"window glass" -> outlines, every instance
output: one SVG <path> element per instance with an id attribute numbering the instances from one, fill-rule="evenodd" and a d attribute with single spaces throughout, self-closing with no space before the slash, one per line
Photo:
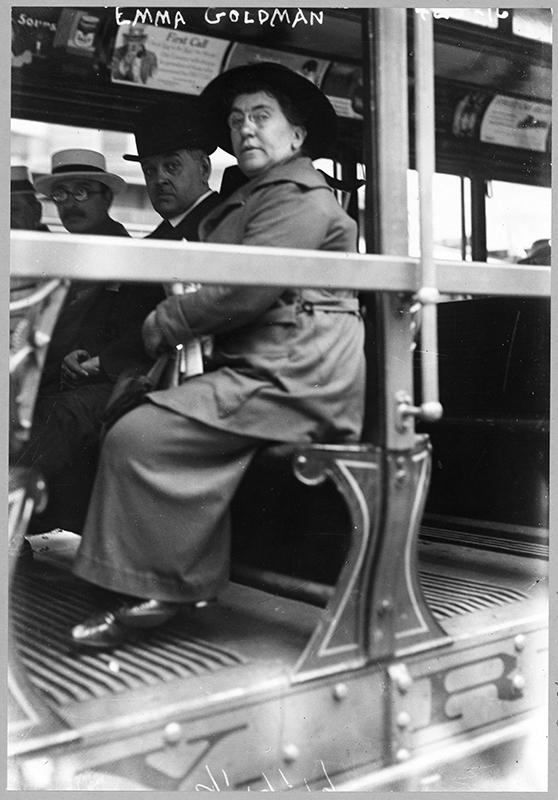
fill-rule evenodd
<path id="1" fill-rule="evenodd" d="M 498 27 L 499 11 L 495 8 L 435 8 L 431 10 L 435 19 L 453 19 L 494 29 Z M 502 14 L 508 15 L 506 12 L 499 12 Z M 420 9 L 417 9 L 417 13 L 420 13 Z"/>
<path id="2" fill-rule="evenodd" d="M 434 255 L 437 260 L 459 260 L 470 259 L 470 249 L 469 245 L 470 235 L 470 179 L 453 175 L 435 174 L 433 184 L 433 215 Z M 415 170 L 409 170 L 407 183 L 408 193 L 409 255 L 413 257 L 420 257 L 420 230 L 418 174 Z"/>
<path id="3" fill-rule="evenodd" d="M 487 246 L 489 260 L 503 260 L 513 263 L 529 255 L 535 242 L 551 237 L 551 190 L 545 187 L 529 186 L 497 181 L 491 181 L 488 185 L 488 193 L 486 204 Z"/>
<path id="4" fill-rule="evenodd" d="M 516 35 L 542 42 L 548 43 L 552 43 L 552 16 L 551 9 L 547 8 L 536 9 L 536 8 L 526 9 L 513 9 L 512 24 L 512 31 Z"/>

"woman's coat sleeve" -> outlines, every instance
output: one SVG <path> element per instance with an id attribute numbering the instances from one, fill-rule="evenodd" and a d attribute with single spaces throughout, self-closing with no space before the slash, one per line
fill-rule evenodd
<path id="1" fill-rule="evenodd" d="M 315 249 L 321 248 L 327 237 L 327 227 L 330 221 L 323 212 L 319 196 L 328 188 L 309 189 L 293 182 L 266 184 L 249 198 L 241 213 L 241 241 L 233 242 L 246 245 Z M 195 293 L 172 297 L 159 304 L 157 308 L 157 321 L 169 343 L 175 345 L 203 335 L 220 333 L 240 327 L 259 317 L 273 305 L 284 291 L 284 287 L 269 287 L 223 286 L 203 286 Z"/>

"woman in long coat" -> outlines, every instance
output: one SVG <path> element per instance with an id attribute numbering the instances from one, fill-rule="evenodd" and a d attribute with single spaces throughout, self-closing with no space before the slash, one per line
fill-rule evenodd
<path id="1" fill-rule="evenodd" d="M 148 402 L 119 419 L 105 439 L 94 492 L 74 570 L 79 577 L 128 597 L 126 602 L 92 617 L 71 631 L 74 644 L 89 648 L 113 646 L 126 639 L 132 629 L 160 624 L 176 613 L 180 604 L 212 598 L 227 584 L 229 565 L 229 503 L 256 449 L 268 442 L 355 441 L 360 437 L 364 398 L 363 325 L 353 291 L 268 287 L 206 286 L 196 292 L 165 299 L 144 322 L 144 342 L 150 355 L 200 336 L 213 335 L 214 347 L 210 370 L 172 389 L 151 393 Z M 202 97 L 213 113 L 221 147 L 234 153 L 248 181 L 202 221 L 201 238 L 207 242 L 348 251 L 356 249 L 356 225 L 340 207 L 322 175 L 312 167 L 311 159 L 330 152 L 337 120 L 328 99 L 312 82 L 277 64 L 260 64 L 224 72 L 207 87 Z"/>

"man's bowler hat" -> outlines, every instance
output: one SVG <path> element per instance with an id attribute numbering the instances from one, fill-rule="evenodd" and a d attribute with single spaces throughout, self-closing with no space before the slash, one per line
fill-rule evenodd
<path id="1" fill-rule="evenodd" d="M 145 158 L 181 149 L 190 150 L 198 149 L 209 155 L 213 153 L 217 147 L 216 137 L 199 102 L 195 98 L 160 103 L 148 107 L 139 114 L 134 130 L 138 155 L 126 154 L 122 157 L 129 161 L 141 161 Z"/>
<path id="2" fill-rule="evenodd" d="M 33 186 L 28 167 L 21 165 L 23 166 L 11 166 L 10 171 L 10 190 L 11 194 L 32 193 L 36 192 Z"/>
<path id="3" fill-rule="evenodd" d="M 208 84 L 199 98 L 205 103 L 214 123 L 219 147 L 228 152 L 233 153 L 227 120 L 230 109 L 230 104 L 236 95 L 268 89 L 287 96 L 301 114 L 307 132 L 305 148 L 312 158 L 324 157 L 331 155 L 337 132 L 337 118 L 332 105 L 324 93 L 311 81 L 283 65 L 271 62 L 262 62 L 236 67 L 220 74 Z"/>
<path id="4" fill-rule="evenodd" d="M 118 175 L 107 172 L 105 158 L 100 152 L 84 149 L 66 149 L 53 153 L 51 161 L 51 174 L 37 178 L 35 182 L 35 188 L 47 196 L 54 185 L 61 180 L 95 180 L 107 186 L 115 193 L 122 191 L 127 183 Z"/>

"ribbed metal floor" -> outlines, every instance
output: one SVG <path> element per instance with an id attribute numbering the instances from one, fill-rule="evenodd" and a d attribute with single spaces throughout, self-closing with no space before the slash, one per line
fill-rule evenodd
<path id="1" fill-rule="evenodd" d="M 11 615 L 17 649 L 27 669 L 30 680 L 54 705 L 60 707 L 72 702 L 78 702 L 187 677 L 205 674 L 244 663 L 244 659 L 237 653 L 185 634 L 179 616 L 155 631 L 144 633 L 137 643 L 126 644 L 108 653 L 79 654 L 68 647 L 68 630 L 95 610 L 94 599 L 85 595 L 76 588 L 47 581 L 32 573 L 18 576 L 14 580 L 11 596 Z"/>
<path id="2" fill-rule="evenodd" d="M 129 643 L 108 653 L 88 654 L 74 652 L 68 647 L 67 638 L 69 629 L 95 610 L 95 596 L 86 594 L 88 589 L 49 581 L 33 571 L 15 576 L 11 594 L 11 615 L 17 648 L 33 684 L 56 707 L 171 681 L 212 672 L 247 662 L 239 653 L 185 634 L 180 616 L 158 629 L 144 633 L 137 643 Z M 420 579 L 426 599 L 435 617 L 441 620 L 526 599 L 525 593 L 484 582 L 421 571 Z"/>
<path id="3" fill-rule="evenodd" d="M 454 577 L 426 571 L 420 571 L 419 576 L 425 598 L 434 616 L 438 619 L 445 619 L 458 615 L 465 614 L 526 599 L 527 595 L 517 590 L 502 587 L 484 582 L 458 577 Z"/>

